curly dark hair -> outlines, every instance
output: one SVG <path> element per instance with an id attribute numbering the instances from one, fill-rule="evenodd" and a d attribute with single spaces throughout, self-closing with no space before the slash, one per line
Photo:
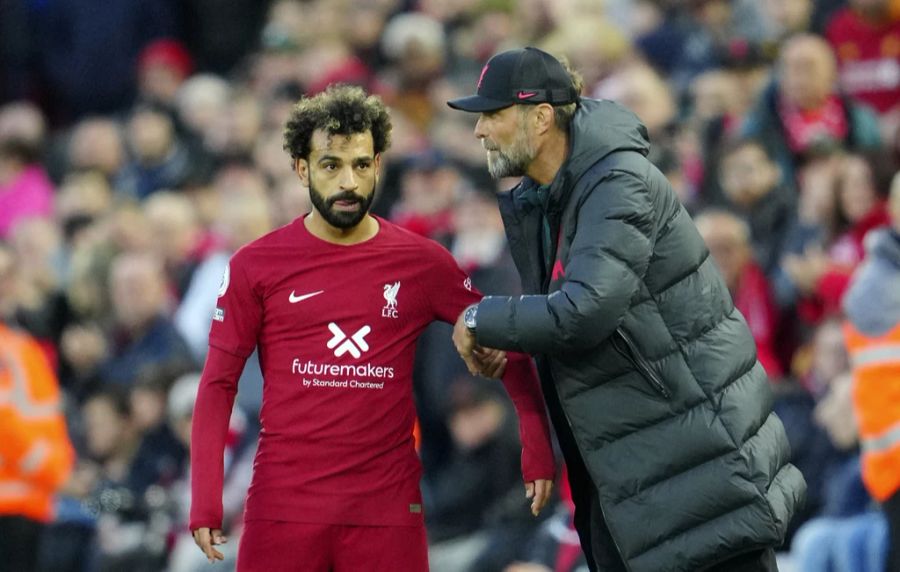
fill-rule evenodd
<path id="1" fill-rule="evenodd" d="M 304 96 L 293 108 L 285 127 L 283 148 L 291 155 L 293 165 L 297 159 L 308 159 L 311 149 L 311 140 L 313 132 L 317 129 L 322 129 L 331 134 L 349 135 L 371 131 L 374 142 L 374 153 L 378 154 L 388 149 L 391 142 L 391 120 L 386 107 L 379 97 L 366 94 L 361 87 L 342 85 L 331 85 L 323 92 L 311 97 Z"/>

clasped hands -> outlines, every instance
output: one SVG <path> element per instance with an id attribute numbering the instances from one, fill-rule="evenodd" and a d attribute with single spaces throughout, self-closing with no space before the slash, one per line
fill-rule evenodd
<path id="1" fill-rule="evenodd" d="M 503 376 L 507 363 L 506 351 L 479 346 L 476 342 L 475 336 L 465 325 L 464 316 L 465 312 L 462 312 L 455 323 L 452 337 L 455 347 L 472 375 L 479 375 L 489 378 L 499 379 Z"/>

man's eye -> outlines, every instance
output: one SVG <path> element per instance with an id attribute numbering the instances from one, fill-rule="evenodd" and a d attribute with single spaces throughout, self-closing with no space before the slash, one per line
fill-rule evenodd
<path id="1" fill-rule="evenodd" d="M 365 170 L 371 167 L 371 163 L 366 162 L 364 163 L 358 163 L 356 167 L 360 170 Z"/>
<path id="2" fill-rule="evenodd" d="M 336 165 L 332 163 L 328 163 L 323 166 L 323 168 L 327 171 L 333 171 L 337 169 Z"/>

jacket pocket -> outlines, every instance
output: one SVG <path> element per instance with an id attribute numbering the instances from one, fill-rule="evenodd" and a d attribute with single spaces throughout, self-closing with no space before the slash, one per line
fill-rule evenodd
<path id="1" fill-rule="evenodd" d="M 671 393 L 650 363 L 640 353 L 637 349 L 636 345 L 629 335 L 620 327 L 615 330 L 612 342 L 615 349 L 632 364 L 649 383 L 654 390 L 663 397 L 667 399 L 671 399 Z"/>

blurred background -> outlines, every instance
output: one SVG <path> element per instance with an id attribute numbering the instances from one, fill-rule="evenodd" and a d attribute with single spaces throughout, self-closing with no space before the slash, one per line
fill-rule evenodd
<path id="1" fill-rule="evenodd" d="M 471 92 L 486 58 L 506 48 L 532 44 L 569 59 L 585 78 L 587 96 L 616 100 L 637 112 L 651 134 L 651 160 L 665 173 L 695 220 L 754 336 L 798 465 L 809 483 L 808 500 L 778 558 L 783 571 L 882 570 L 887 543 L 885 519 L 862 485 L 850 370 L 841 327 L 841 301 L 871 230 L 900 225 L 900 209 L 887 202 L 900 155 L 900 0 L 125 0 L 0 0 L 0 319 L 7 326 L 0 333 L 0 451 L 0 551 L 28 551 L 39 571 L 190 571 L 210 568 L 187 530 L 190 423 L 215 300 L 224 267 L 236 248 L 309 211 L 309 201 L 282 149 L 282 128 L 293 102 L 334 82 L 361 85 L 390 104 L 394 146 L 385 156 L 374 212 L 447 246 L 483 293 L 516 294 L 520 289 L 493 196 L 516 182 L 489 179 L 483 150 L 472 133 L 476 116 L 449 110 L 444 101 Z M 537 520 L 529 515 L 520 478 L 517 426 L 510 404 L 496 384 L 468 376 L 444 324 L 432 326 L 421 339 L 415 375 L 432 571 L 572 572 L 583 569 L 563 477 L 554 504 Z M 232 570 L 258 429 L 262 381 L 254 355 L 241 380 L 225 461 L 226 560 L 214 569 Z M 6 398 L 24 383 L 29 411 L 11 414 L 23 401 Z M 23 459 L 16 468 L 2 457 Z"/>

